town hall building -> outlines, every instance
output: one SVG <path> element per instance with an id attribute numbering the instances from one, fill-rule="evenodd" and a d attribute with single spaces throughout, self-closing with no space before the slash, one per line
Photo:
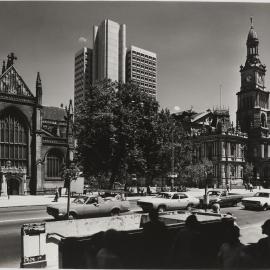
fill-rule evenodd
<path id="1" fill-rule="evenodd" d="M 63 181 L 61 177 L 61 169 L 66 160 L 68 148 L 72 151 L 73 147 L 72 122 L 73 107 L 71 101 L 68 107 L 63 108 L 44 106 L 42 102 L 43 92 L 40 74 L 37 72 L 35 95 L 28 87 L 16 69 L 14 65 L 15 56 L 12 52 L 8 57 L 7 63 L 3 62 L 2 72 L 0 74 L 0 189 L 1 195 L 11 195 L 34 194 L 43 193 L 63 186 Z"/>
<path id="2" fill-rule="evenodd" d="M 270 136 L 269 132 L 270 124 L 269 93 L 265 86 L 265 80 L 266 66 L 262 64 L 259 58 L 259 40 L 251 19 L 251 26 L 248 35 L 246 44 L 247 48 L 247 54 L 244 66 L 240 65 L 241 83 L 240 91 L 237 94 L 237 100 L 236 125 L 234 126 L 230 121 L 229 109 L 218 108 L 200 113 L 189 110 L 181 112 L 175 114 L 175 119 L 182 122 L 185 128 L 193 142 L 194 148 L 194 155 L 197 160 L 208 159 L 212 161 L 214 169 L 211 177 L 219 187 L 223 187 L 229 184 L 231 187 L 243 185 L 244 175 L 243 168 L 248 161 L 254 166 L 252 181 L 256 184 L 260 184 L 266 187 L 270 187 Z"/>

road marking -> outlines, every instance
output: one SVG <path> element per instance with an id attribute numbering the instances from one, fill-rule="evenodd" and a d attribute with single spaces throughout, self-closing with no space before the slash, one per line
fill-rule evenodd
<path id="1" fill-rule="evenodd" d="M 17 219 L 3 220 L 0 221 L 0 223 L 14 222 L 23 221 L 27 221 L 36 220 L 48 218 L 50 216 L 45 216 L 41 217 L 31 218 Z"/>

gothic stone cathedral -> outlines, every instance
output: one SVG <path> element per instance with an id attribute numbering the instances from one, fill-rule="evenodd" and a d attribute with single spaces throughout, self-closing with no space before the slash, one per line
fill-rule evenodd
<path id="1" fill-rule="evenodd" d="M 14 66 L 15 55 L 12 52 L 8 57 L 7 65 L 3 61 L 2 75 L 0 72 L 0 190 L 2 195 L 29 194 L 27 193 L 36 194 L 40 192 L 45 192 L 63 186 L 63 182 L 60 175 L 61 167 L 65 160 L 69 143 L 72 150 L 72 131 L 70 127 L 67 131 L 67 125 L 66 116 L 72 114 L 72 103 L 66 109 L 54 107 L 47 107 L 42 104 L 42 85 L 39 73 L 37 75 L 35 96 L 30 90 L 22 78 L 18 73 Z"/>

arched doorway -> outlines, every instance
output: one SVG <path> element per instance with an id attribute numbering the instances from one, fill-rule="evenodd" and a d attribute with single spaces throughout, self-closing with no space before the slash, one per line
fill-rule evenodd
<path id="1" fill-rule="evenodd" d="M 8 194 L 11 195 L 18 195 L 20 194 L 19 190 L 20 192 L 20 181 L 18 179 L 14 178 L 11 178 L 7 180 L 7 186 Z"/>

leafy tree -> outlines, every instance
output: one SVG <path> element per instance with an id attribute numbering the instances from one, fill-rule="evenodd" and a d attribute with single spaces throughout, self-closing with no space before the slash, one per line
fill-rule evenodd
<path id="1" fill-rule="evenodd" d="M 76 131 L 78 142 L 78 159 L 82 161 L 85 171 L 89 175 L 104 175 L 110 178 L 111 185 L 116 179 L 125 177 L 129 174 L 135 173 L 141 175 L 145 175 L 146 165 L 146 161 L 144 155 L 143 146 L 150 136 L 154 120 L 158 110 L 158 103 L 153 99 L 140 91 L 137 85 L 131 84 L 119 84 L 111 82 L 107 80 L 94 85 L 91 89 L 84 103 L 80 107 L 76 119 Z"/>
<path id="2" fill-rule="evenodd" d="M 176 124 L 169 111 L 165 110 L 159 111 L 159 106 L 158 102 L 140 90 L 137 85 L 128 83 L 126 84 L 117 83 L 107 80 L 98 83 L 92 86 L 85 100 L 80 106 L 76 114 L 75 131 L 77 135 L 78 148 L 77 146 L 78 157 L 84 168 L 84 174 L 109 178 L 111 186 L 115 180 L 121 180 L 129 175 L 134 174 L 145 177 L 151 182 L 154 177 L 164 176 L 171 171 L 171 163 L 172 151 L 174 148 L 175 154 L 175 166 L 178 170 L 184 163 L 181 159 L 185 149 L 183 141 L 183 131 L 181 126 Z"/>
<path id="3" fill-rule="evenodd" d="M 192 164 L 186 167 L 186 175 L 191 181 L 191 183 L 197 186 L 199 186 L 201 183 L 206 181 L 207 180 L 211 179 L 211 175 L 213 174 L 213 165 L 212 161 L 207 159 L 203 159 L 202 161 L 195 163 Z"/>
<path id="4" fill-rule="evenodd" d="M 71 187 L 70 186 L 71 181 L 75 181 L 77 178 L 80 171 L 80 170 L 73 162 L 68 166 L 64 165 L 61 171 L 61 176 L 63 180 L 64 178 L 64 186 L 67 188 Z"/>
<path id="5" fill-rule="evenodd" d="M 75 164 L 75 163 L 72 162 L 72 163 L 67 166 L 65 164 L 62 169 L 61 175 L 64 180 L 65 186 L 67 188 L 68 192 L 67 209 L 67 219 L 69 219 L 70 215 L 69 216 L 70 206 L 70 193 L 71 181 L 75 181 L 77 178 L 79 174 L 80 170 Z"/>

